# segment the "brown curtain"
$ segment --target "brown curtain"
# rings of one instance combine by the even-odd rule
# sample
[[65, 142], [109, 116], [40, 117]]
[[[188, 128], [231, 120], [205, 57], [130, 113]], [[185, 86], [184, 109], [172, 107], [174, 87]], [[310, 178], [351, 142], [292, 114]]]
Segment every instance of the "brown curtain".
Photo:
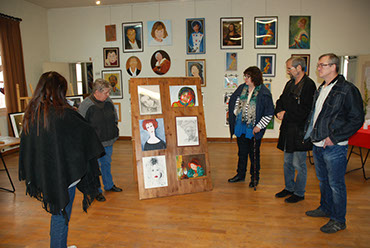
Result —
[[[1, 55], [3, 63], [4, 86], [5, 96], [7, 111], [9, 113], [17, 112], [18, 109], [17, 104], [16, 88], [16, 84], [19, 84], [20, 90], [20, 96], [27, 96], [27, 91], [24, 68], [23, 52], [21, 38], [20, 27], [20, 23], [21, 19], [15, 18], [0, 14], [0, 43]], [[8, 130], [12, 130], [8, 122]], [[12, 131], [9, 131], [10, 136]]]

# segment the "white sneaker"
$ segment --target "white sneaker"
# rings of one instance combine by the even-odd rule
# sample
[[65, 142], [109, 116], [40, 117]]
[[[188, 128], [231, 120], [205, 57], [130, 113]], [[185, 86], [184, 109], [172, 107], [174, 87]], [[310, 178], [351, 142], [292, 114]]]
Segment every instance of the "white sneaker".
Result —
[[72, 246], [68, 246], [68, 248], [77, 248], [77, 246], [73, 245]]

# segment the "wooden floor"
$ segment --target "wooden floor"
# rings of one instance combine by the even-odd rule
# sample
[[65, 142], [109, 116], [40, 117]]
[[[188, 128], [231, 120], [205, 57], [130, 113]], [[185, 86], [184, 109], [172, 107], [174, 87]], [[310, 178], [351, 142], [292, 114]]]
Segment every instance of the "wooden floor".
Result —
[[[283, 199], [275, 199], [274, 194], [283, 189], [283, 153], [275, 148], [276, 143], [262, 143], [261, 152], [261, 180], [256, 192], [248, 187], [249, 179], [244, 183], [231, 184], [226, 181], [236, 173], [237, 147], [235, 143], [208, 143], [213, 184], [213, 191], [139, 201], [137, 186], [133, 177], [132, 152], [131, 142], [119, 140], [114, 146], [112, 169], [115, 184], [125, 189], [120, 193], [105, 193], [107, 202], [94, 202], [87, 214], [83, 212], [81, 206], [82, 196], [80, 192], [76, 193], [70, 225], [68, 243], [79, 248], [154, 247], [362, 247], [370, 247], [370, 181], [365, 181], [360, 170], [346, 174], [348, 196], [347, 215], [347, 229], [334, 234], [324, 234], [318, 229], [329, 220], [322, 218], [305, 217], [305, 211], [315, 209], [319, 203], [319, 189], [313, 166], [308, 164], [308, 176], [305, 201], [294, 204], [286, 204]], [[0, 190], [0, 248], [7, 248], [45, 248], [49, 246], [49, 229], [50, 215], [43, 210], [40, 202], [25, 195], [24, 182], [18, 182], [18, 153], [4, 156], [16, 188], [15, 194]], [[0, 187], [11, 187], [3, 170], [0, 174]], [[348, 169], [360, 167], [358, 156], [352, 156]]]

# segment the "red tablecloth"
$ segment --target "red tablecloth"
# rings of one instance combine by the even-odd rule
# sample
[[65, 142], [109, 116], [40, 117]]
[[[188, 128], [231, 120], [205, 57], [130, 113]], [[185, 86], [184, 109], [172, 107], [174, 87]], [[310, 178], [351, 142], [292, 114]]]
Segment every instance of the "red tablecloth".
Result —
[[348, 144], [354, 146], [361, 147], [365, 148], [370, 149], [370, 129], [366, 129], [366, 130], [362, 127], [361, 129], [357, 131], [354, 135], [349, 138]]

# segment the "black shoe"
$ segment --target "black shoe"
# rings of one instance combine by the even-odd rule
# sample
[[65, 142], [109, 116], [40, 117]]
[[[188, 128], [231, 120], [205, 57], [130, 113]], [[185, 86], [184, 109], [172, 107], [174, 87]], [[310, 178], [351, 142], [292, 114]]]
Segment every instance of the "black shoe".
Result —
[[254, 185], [254, 181], [252, 180], [249, 184], [250, 189], [251, 188], [254, 188], [256, 186], [256, 188], [259, 182], [257, 179], [256, 184], [256, 185]]
[[232, 183], [245, 181], [245, 178], [242, 178], [237, 175], [232, 178], [228, 179], [228, 182]]
[[346, 224], [345, 223], [341, 223], [337, 221], [330, 219], [328, 223], [321, 227], [320, 230], [325, 233], [336, 233], [337, 231], [344, 230], [346, 228]]
[[307, 216], [314, 217], [329, 217], [331, 216], [320, 209], [318, 207], [317, 209], [309, 211], [305, 211], [307, 212], [305, 213]]
[[95, 198], [97, 201], [102, 202], [106, 201], [106, 199], [103, 195], [102, 193], [99, 193]]
[[294, 192], [289, 191], [285, 189], [281, 191], [276, 194], [275, 193], [275, 197], [280, 198], [287, 197], [285, 196], [292, 195]]
[[302, 197], [294, 194], [292, 195], [286, 199], [285, 198], [285, 202], [290, 203], [294, 203], [304, 200], [304, 196]]
[[117, 192], [121, 192], [123, 190], [121, 188], [117, 187], [114, 185], [113, 186], [111, 189], [105, 191]]

